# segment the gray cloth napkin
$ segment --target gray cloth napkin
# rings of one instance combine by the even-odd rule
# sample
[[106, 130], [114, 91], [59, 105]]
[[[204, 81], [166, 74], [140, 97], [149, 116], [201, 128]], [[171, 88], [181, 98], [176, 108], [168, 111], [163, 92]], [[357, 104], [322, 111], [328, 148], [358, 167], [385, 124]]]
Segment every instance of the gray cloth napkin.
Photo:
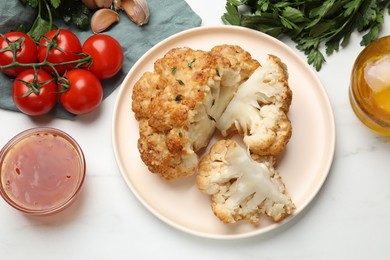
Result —
[[[103, 81], [104, 94], [104, 98], [111, 94], [121, 83], [126, 75], [137, 60], [147, 51], [162, 40], [178, 32], [195, 27], [200, 26], [201, 22], [200, 18], [188, 5], [185, 0], [148, 0], [148, 3], [151, 15], [148, 24], [141, 27], [136, 26], [126, 15], [124, 12], [120, 12], [120, 21], [104, 33], [112, 36], [119, 41], [123, 49], [125, 57], [124, 63], [120, 72], [114, 77], [108, 80]], [[10, 1], [6, 0], [0, 0], [0, 33], [5, 33], [15, 28], [22, 23], [30, 23], [35, 17], [34, 10], [28, 6], [24, 6], [17, 0]], [[12, 82], [14, 81], [0, 72], [0, 108], [18, 111], [12, 100], [11, 94]], [[49, 113], [55, 117], [69, 119], [75, 118], [73, 114], [66, 112], [59, 104]], [[70, 29], [77, 34], [82, 44], [92, 33], [90, 30], [86, 31], [80, 31], [72, 27]], [[70, 28], [59, 21], [55, 21], [56, 25], [63, 28]]]

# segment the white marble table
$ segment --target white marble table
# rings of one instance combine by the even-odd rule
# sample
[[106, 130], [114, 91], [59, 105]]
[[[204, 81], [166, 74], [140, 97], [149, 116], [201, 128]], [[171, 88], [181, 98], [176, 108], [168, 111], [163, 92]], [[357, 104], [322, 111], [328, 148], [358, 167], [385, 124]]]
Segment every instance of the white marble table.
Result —
[[[328, 178], [316, 198], [302, 214], [287, 225], [268, 234], [240, 240], [216, 240], [197, 237], [177, 230], [161, 221], [144, 208], [133, 195], [121, 176], [113, 154], [111, 136], [112, 116], [118, 90], [107, 98], [98, 111], [73, 121], [47, 118], [38, 120], [15, 112], [0, 110], [0, 146], [4, 144], [17, 133], [31, 127], [43, 125], [59, 128], [71, 134], [82, 146], [88, 162], [88, 173], [82, 195], [71, 208], [55, 216], [42, 218], [24, 216], [0, 199], [0, 245], [1, 259], [186, 259], [311, 259], [389, 259], [390, 205], [390, 146], [389, 139], [377, 136], [365, 128], [354, 115], [350, 107], [348, 97], [349, 73], [354, 60], [362, 48], [359, 44], [360, 35], [353, 34], [349, 45], [338, 53], [327, 58], [328, 62], [318, 74], [328, 94], [335, 115], [337, 139], [334, 160]], [[224, 13], [225, 0], [186, 0], [203, 19], [203, 26], [221, 24], [220, 17]], [[381, 35], [390, 35], [390, 20], [388, 15]], [[291, 42], [287, 42], [302, 58]]]

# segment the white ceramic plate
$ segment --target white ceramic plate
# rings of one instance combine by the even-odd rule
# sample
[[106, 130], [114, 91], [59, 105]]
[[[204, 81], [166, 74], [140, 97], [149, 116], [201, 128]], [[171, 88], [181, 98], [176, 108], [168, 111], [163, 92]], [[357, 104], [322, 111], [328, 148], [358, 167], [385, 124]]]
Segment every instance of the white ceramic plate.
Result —
[[[126, 182], [134, 194], [149, 211], [166, 223], [180, 230], [203, 237], [223, 239], [240, 238], [263, 234], [278, 227], [303, 211], [319, 191], [327, 176], [332, 162], [335, 143], [335, 129], [333, 113], [326, 92], [310, 66], [287, 46], [274, 38], [256, 31], [240, 27], [226, 26], [216, 26], [214, 27], [201, 27], [185, 31], [168, 38], [152, 48], [137, 62], [128, 74], [120, 88], [115, 106], [113, 118], [113, 147], [119, 168]], [[139, 135], [138, 124], [131, 109], [131, 99], [132, 87], [145, 71], [153, 71], [153, 63], [164, 55], [169, 49], [176, 47], [190, 47], [194, 49], [210, 50], [214, 46], [221, 44], [236, 44], [248, 51], [261, 62], [270, 54], [278, 55], [288, 67], [290, 77], [289, 81], [293, 94], [293, 101], [290, 110], [289, 115], [293, 128], [293, 135], [277, 168], [297, 208], [295, 214], [288, 218], [283, 223], [274, 223], [265, 217], [257, 227], [244, 222], [230, 225], [225, 225], [214, 216], [210, 208], [210, 198], [198, 191], [193, 177], [186, 178], [173, 182], [167, 182], [149, 172], [140, 157], [137, 147], [137, 142]]]

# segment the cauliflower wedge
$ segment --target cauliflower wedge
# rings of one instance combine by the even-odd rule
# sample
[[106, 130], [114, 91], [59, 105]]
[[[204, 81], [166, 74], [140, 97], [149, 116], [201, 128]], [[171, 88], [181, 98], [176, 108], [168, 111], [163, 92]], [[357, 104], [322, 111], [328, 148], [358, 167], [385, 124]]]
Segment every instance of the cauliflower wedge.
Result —
[[251, 152], [258, 155], [277, 155], [283, 151], [291, 136], [292, 132], [291, 122], [287, 116], [292, 98], [292, 93], [288, 83], [288, 75], [287, 68], [277, 56], [269, 55], [267, 59], [239, 88], [223, 114], [217, 121], [217, 128], [221, 131], [222, 135], [226, 136], [236, 131], [244, 136], [243, 140]]
[[214, 213], [219, 219], [225, 223], [233, 223], [242, 220], [247, 220], [254, 225], [259, 222], [261, 214], [266, 214], [275, 221], [279, 221], [293, 213], [295, 206], [286, 191], [283, 182], [273, 166], [275, 160], [273, 156], [269, 156], [259, 157], [255, 160], [250, 156], [247, 150], [231, 139], [217, 141], [211, 148], [209, 154], [202, 159], [197, 177], [197, 185], [200, 191], [211, 196], [212, 200], [212, 209]]
[[[165, 179], [172, 180], [182, 176], [188, 176], [194, 174], [198, 168], [199, 159], [196, 152], [207, 145], [214, 132], [216, 121], [225, 109], [239, 86], [260, 64], [252, 58], [250, 54], [237, 46], [223, 45], [214, 51], [194, 50], [190, 48], [175, 48], [170, 50], [154, 64], [154, 71], [144, 73], [134, 86], [132, 96], [132, 109], [136, 118], [139, 122], [139, 134], [138, 147], [142, 159], [152, 173], [158, 174]], [[230, 55], [226, 59], [220, 52]]]

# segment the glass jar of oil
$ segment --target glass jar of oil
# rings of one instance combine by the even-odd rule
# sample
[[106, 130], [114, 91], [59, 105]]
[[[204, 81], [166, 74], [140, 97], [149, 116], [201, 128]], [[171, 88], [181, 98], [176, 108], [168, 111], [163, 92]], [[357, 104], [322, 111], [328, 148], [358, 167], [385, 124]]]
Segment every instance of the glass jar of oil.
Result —
[[390, 136], [390, 36], [385, 36], [369, 44], [358, 56], [355, 62], [352, 70], [350, 90], [349, 95], [352, 108], [359, 119], [371, 130], [381, 135]]

